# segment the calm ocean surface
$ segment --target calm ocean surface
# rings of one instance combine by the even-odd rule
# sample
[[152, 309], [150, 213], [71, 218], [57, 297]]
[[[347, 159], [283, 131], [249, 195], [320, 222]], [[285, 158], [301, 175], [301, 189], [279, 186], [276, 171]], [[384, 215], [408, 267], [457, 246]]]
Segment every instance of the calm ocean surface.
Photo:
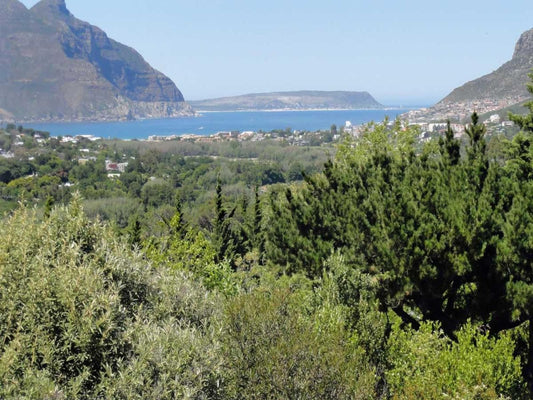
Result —
[[354, 125], [375, 121], [381, 121], [387, 116], [392, 119], [409, 110], [403, 109], [394, 109], [392, 110], [363, 110], [329, 111], [291, 111], [269, 112], [216, 112], [202, 113], [201, 117], [174, 119], [163, 119], [120, 122], [23, 124], [27, 127], [50, 132], [53, 136], [78, 135], [92, 135], [104, 138], [133, 139], [145, 139], [152, 135], [158, 135], [163, 136], [189, 134], [208, 135], [222, 131], [268, 131], [288, 128], [313, 131], [317, 130], [328, 129], [334, 124], [341, 128], [348, 120]]

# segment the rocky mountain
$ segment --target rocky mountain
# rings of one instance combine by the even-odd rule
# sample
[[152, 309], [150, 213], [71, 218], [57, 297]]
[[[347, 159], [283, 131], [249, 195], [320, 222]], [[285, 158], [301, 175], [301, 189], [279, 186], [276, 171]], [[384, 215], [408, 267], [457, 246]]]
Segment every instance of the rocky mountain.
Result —
[[448, 120], [464, 123], [468, 121], [472, 112], [476, 111], [480, 114], [496, 113], [506, 109], [521, 110], [516, 106], [531, 98], [526, 88], [529, 81], [528, 73], [533, 70], [533, 29], [523, 33], [516, 44], [512, 59], [493, 72], [475, 80], [471, 81], [456, 89], [431, 108], [411, 111], [403, 116], [411, 122], [440, 122]]
[[232, 97], [228, 97], [190, 102], [193, 107], [199, 110], [206, 111], [234, 111], [257, 110], [301, 110], [324, 109], [379, 109], [384, 107], [366, 92], [329, 91], [297, 91], [295, 92], [285, 92], [263, 93], [250, 94]]
[[507, 99], [518, 102], [529, 96], [526, 87], [528, 80], [528, 74], [533, 67], [533, 28], [521, 35], [515, 47], [514, 55], [511, 60], [503, 65], [495, 71], [478, 79], [467, 83], [451, 92], [447, 97], [442, 100], [442, 103], [465, 102], [467, 101], [489, 99], [487, 100], [500, 99]]
[[174, 83], [167, 77], [154, 69], [133, 49], [111, 39], [100, 29], [77, 19], [68, 11], [64, 0], [42, 0], [29, 10], [17, 0], [0, 0], [0, 119], [25, 121], [82, 120], [92, 120], [186, 116], [194, 113]]

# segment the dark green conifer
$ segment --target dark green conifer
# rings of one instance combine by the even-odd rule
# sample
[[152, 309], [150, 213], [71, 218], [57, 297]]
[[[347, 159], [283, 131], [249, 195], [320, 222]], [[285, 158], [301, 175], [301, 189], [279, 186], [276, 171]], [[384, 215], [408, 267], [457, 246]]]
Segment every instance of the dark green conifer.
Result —
[[259, 189], [256, 185], [254, 196], [255, 196], [254, 207], [253, 237], [253, 246], [258, 250], [261, 255], [264, 253], [264, 239], [262, 227], [263, 215], [262, 216], [261, 200], [259, 192]]
[[217, 179], [215, 202], [215, 217], [213, 225], [213, 230], [212, 239], [214, 247], [216, 251], [215, 262], [221, 262], [225, 260], [232, 260], [235, 250], [236, 242], [232, 230], [231, 223], [236, 211], [236, 207], [232, 208], [229, 212], [224, 208], [223, 203], [222, 186], [220, 178]]
[[[510, 113], [509, 116], [514, 123], [519, 126], [522, 131], [527, 132], [533, 132], [533, 99], [523, 105], [530, 110], [528, 114], [523, 116], [515, 114]], [[531, 82], [528, 83], [527, 87], [529, 92], [533, 95], [533, 71], [529, 75]]]
[[460, 159], [460, 144], [458, 140], [454, 136], [454, 132], [452, 128], [449, 119], [447, 122], [447, 127], [445, 137], [440, 139], [439, 142], [441, 149], [441, 154], [446, 157], [451, 165], [457, 165]]
[[485, 137], [487, 130], [485, 125], [479, 122], [479, 116], [475, 111], [471, 117], [472, 123], [465, 127], [465, 131], [469, 138], [469, 145], [467, 149], [468, 159], [469, 163], [468, 174], [472, 183], [476, 185], [478, 191], [481, 191], [488, 173], [489, 165], [489, 161], [486, 155], [486, 142]]
[[141, 226], [139, 217], [136, 213], [131, 219], [127, 230], [128, 234], [128, 242], [132, 248], [132, 249], [141, 245], [142, 241], [141, 236]]
[[55, 203], [55, 201], [53, 197], [52, 196], [48, 196], [45, 204], [44, 215], [44, 216], [47, 220], [49, 218], [53, 207]]

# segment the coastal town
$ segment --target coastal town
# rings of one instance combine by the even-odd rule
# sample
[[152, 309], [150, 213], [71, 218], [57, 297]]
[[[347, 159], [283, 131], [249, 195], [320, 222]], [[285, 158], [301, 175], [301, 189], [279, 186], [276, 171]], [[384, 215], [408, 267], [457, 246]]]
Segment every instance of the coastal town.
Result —
[[[357, 137], [366, 129], [366, 124], [354, 124], [350, 121], [346, 121], [344, 125], [339, 127], [333, 124], [329, 130], [307, 131], [294, 130], [289, 128], [267, 132], [259, 131], [221, 131], [209, 135], [189, 134], [162, 136], [164, 135], [152, 135], [145, 139], [136, 139], [134, 141], [154, 143], [176, 141], [195, 143], [217, 143], [230, 141], [241, 142], [255, 142], [270, 141], [281, 142], [291, 146], [319, 146], [323, 144], [338, 142], [345, 134]], [[404, 126], [417, 126], [420, 132], [419, 140], [426, 141], [444, 134], [447, 128], [447, 121], [451, 120], [451, 127], [458, 139], [465, 134], [465, 126], [468, 122], [466, 108], [457, 113], [457, 108], [449, 106], [447, 114], [430, 109], [411, 110], [400, 118]], [[50, 138], [49, 132], [37, 132], [30, 129], [23, 129], [19, 131], [10, 125], [7, 130], [14, 131], [7, 146], [0, 146], [0, 158], [14, 158], [17, 148], [46, 145]], [[496, 112], [492, 114], [488, 112], [481, 120], [487, 127], [488, 135], [511, 133], [515, 131], [514, 123]], [[94, 135], [65, 135], [57, 137], [57, 141], [63, 144], [70, 144], [75, 145], [100, 141], [104, 139]], [[461, 123], [455, 119], [447, 118], [453, 111], [457, 115], [461, 115]], [[109, 172], [120, 172], [121, 168], [110, 165]], [[491, 109], [487, 104], [479, 110], [486, 111]], [[390, 126], [395, 121], [389, 121]]]
[[471, 115], [474, 111], [481, 115], [493, 113], [498, 115], [503, 110], [521, 103], [529, 99], [524, 96], [513, 96], [499, 99], [479, 99], [466, 102], [440, 102], [431, 107], [412, 110], [406, 113], [403, 117], [411, 123], [432, 123], [445, 122], [449, 120], [454, 123], [467, 123]]
[[335, 141], [341, 137], [341, 130], [337, 131], [337, 127], [333, 124], [331, 130], [321, 130], [312, 132], [296, 130], [289, 128], [282, 130], [273, 130], [268, 132], [258, 131], [222, 131], [209, 135], [188, 134], [163, 136], [159, 135], [152, 135], [148, 137], [147, 141], [152, 142], [159, 142], [179, 140], [200, 143], [214, 143], [226, 141], [234, 141], [243, 142], [247, 141], [254, 142], [259, 142], [267, 140], [281, 141], [285, 142], [289, 145], [300, 146], [314, 146]]

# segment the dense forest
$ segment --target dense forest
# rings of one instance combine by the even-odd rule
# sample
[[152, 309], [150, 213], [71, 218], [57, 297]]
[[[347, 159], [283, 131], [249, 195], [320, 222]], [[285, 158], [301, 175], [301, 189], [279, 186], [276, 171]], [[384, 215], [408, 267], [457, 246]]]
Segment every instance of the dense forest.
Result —
[[[450, 126], [439, 139], [420, 142], [418, 129], [397, 121], [369, 124], [358, 138], [347, 134], [334, 149], [326, 139], [300, 148], [283, 142], [198, 144], [194, 143], [81, 142], [76, 145], [48, 137], [48, 152], [33, 141], [46, 135], [26, 130], [22, 147], [28, 158], [4, 158], [0, 164], [0, 192], [6, 214], [0, 226], [0, 398], [47, 399], [530, 399], [533, 389], [533, 100], [526, 116], [511, 116], [521, 131], [512, 138], [488, 137], [475, 112], [463, 138], [457, 138]], [[0, 143], [4, 149], [25, 129], [9, 126]], [[125, 165], [122, 173], [110, 176], [105, 160]]]

